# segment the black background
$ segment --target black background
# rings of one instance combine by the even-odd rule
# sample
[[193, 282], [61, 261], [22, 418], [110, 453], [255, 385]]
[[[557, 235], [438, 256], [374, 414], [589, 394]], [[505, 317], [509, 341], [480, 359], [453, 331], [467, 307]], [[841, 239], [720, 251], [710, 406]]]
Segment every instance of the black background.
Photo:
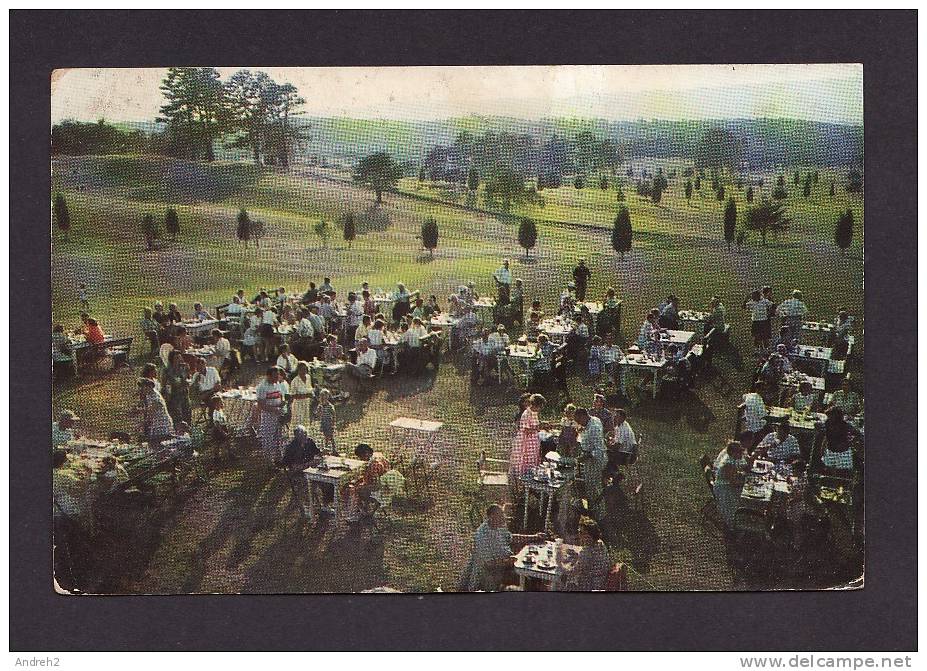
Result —
[[[14, 11], [10, 12], [11, 268], [9, 297], [28, 299], [11, 322], [10, 645], [12, 650], [293, 650], [316, 649], [889, 650], [916, 650], [916, 176], [916, 12], [436, 12], [230, 12]], [[476, 595], [76, 597], [55, 595], [52, 587], [49, 425], [50, 419], [50, 372], [36, 348], [48, 348], [50, 216], [50, 70], [62, 67], [540, 64], [733, 63], [812, 63], [849, 62], [864, 64], [866, 214], [867, 422], [872, 447], [867, 460], [866, 586], [863, 590], [791, 593], [546, 594], [542, 593]], [[892, 352], [873, 363], [872, 353]]]

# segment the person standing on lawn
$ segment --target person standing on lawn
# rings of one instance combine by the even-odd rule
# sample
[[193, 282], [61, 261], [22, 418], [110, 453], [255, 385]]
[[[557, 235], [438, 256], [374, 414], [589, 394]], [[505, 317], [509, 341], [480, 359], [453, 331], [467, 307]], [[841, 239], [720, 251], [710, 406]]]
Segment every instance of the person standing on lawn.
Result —
[[590, 269], [586, 266], [584, 259], [580, 259], [577, 265], [572, 272], [576, 293], [576, 300], [581, 303], [584, 302], [588, 285], [588, 281], [591, 275]]

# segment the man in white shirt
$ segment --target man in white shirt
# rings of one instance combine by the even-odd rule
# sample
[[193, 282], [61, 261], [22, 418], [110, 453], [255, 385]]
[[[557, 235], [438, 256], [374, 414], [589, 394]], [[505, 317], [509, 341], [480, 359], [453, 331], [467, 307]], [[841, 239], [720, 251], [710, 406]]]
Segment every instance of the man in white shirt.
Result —
[[354, 341], [355, 332], [362, 322], [364, 314], [362, 305], [357, 300], [357, 296], [352, 292], [348, 297], [348, 304], [346, 307], [346, 336], [349, 341], [348, 343], [349, 347]]
[[227, 365], [231, 365], [231, 345], [228, 339], [224, 337], [219, 329], [213, 329], [211, 332], [213, 346], [215, 351], [214, 358], [215, 366], [221, 370]]
[[754, 384], [752, 391], [744, 395], [744, 400], [739, 409], [743, 411], [743, 427], [745, 432], [752, 434], [752, 444], [755, 445], [760, 433], [765, 429], [767, 422], [768, 411], [760, 392], [763, 388], [761, 381]]
[[376, 352], [370, 348], [367, 339], [362, 339], [357, 344], [357, 354], [355, 363], [351, 364], [347, 364], [350, 372], [357, 377], [362, 378], [369, 378], [373, 377], [377, 359]]
[[494, 354], [498, 354], [506, 350], [510, 344], [510, 338], [503, 324], [499, 324], [495, 332], [492, 333], [489, 337], [489, 342], [492, 348]]
[[226, 313], [229, 314], [240, 315], [243, 311], [243, 307], [240, 296], [235, 295], [237, 296], [233, 296], [232, 302], [227, 305], [226, 309]]
[[510, 302], [510, 292], [513, 279], [512, 274], [509, 268], [510, 264], [509, 259], [504, 259], [501, 267], [496, 270], [493, 275], [497, 287], [498, 295], [497, 303], [504, 306]]
[[211, 396], [218, 391], [221, 385], [221, 378], [218, 370], [214, 367], [208, 366], [205, 357], [197, 357], [195, 366], [197, 370], [192, 379], [191, 384], [203, 403]]
[[801, 452], [797, 438], [790, 434], [790, 426], [786, 418], [777, 428], [777, 430], [766, 435], [759, 444], [757, 449], [761, 452], [765, 454], [767, 459], [777, 463], [790, 461], [801, 456]]
[[803, 300], [802, 292], [796, 289], [792, 293], [792, 297], [783, 301], [776, 309], [776, 314], [782, 319], [782, 325], [788, 327], [791, 338], [799, 338], [801, 329], [802, 322], [808, 313], [808, 309]]
[[403, 336], [402, 341], [407, 344], [410, 348], [417, 348], [421, 347], [421, 341], [428, 333], [420, 319], [414, 318], [412, 324]]
[[314, 332], [314, 337], [319, 338], [325, 333], [325, 321], [320, 312], [320, 307], [314, 304], [309, 307], [309, 313], [307, 317], [311, 324]]
[[285, 379], [290, 379], [295, 374], [298, 361], [297, 357], [290, 352], [289, 344], [281, 344], [278, 349], [279, 354], [276, 362], [276, 366], [283, 370]]
[[490, 380], [495, 367], [495, 358], [496, 350], [491, 340], [490, 329], [483, 329], [480, 338], [473, 342], [474, 361], [473, 378], [479, 385], [483, 385], [489, 378]]
[[586, 408], [576, 408], [574, 415], [574, 419], [581, 429], [579, 437], [579, 444], [583, 460], [582, 464], [584, 481], [587, 494], [592, 512], [600, 508], [599, 502], [602, 496], [603, 486], [603, 472], [607, 464], [604, 430], [601, 420], [597, 417], [590, 415]]
[[617, 362], [621, 361], [624, 357], [624, 353], [614, 342], [614, 334], [610, 333], [606, 335], [605, 340], [598, 352], [599, 359], [604, 370], [610, 375], [614, 375], [617, 371]]
[[637, 457], [637, 442], [635, 433], [627, 421], [627, 414], [626, 410], [620, 408], [615, 411], [614, 445], [615, 443], [615, 463], [619, 465], [628, 465], [633, 464]]

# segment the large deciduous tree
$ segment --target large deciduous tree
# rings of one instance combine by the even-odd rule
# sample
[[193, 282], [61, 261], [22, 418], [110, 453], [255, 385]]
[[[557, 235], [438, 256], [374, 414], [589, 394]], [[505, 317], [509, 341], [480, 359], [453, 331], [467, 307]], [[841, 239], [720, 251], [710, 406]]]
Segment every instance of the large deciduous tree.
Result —
[[397, 185], [403, 173], [402, 169], [387, 152], [377, 152], [366, 157], [359, 162], [355, 168], [353, 177], [356, 182], [363, 184], [375, 192], [377, 204], [382, 204], [382, 192], [393, 188]]
[[160, 87], [166, 101], [160, 110], [158, 121], [166, 123], [179, 144], [185, 149], [189, 159], [215, 160], [214, 142], [228, 129], [230, 116], [225, 87], [219, 77], [218, 71], [213, 68], [170, 68]]

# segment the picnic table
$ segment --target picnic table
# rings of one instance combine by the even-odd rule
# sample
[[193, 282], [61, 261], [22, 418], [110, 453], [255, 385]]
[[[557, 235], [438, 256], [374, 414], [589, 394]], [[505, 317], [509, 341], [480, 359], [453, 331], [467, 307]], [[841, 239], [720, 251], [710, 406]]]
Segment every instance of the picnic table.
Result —
[[792, 409], [775, 406], [767, 406], [767, 421], [773, 424], [778, 424], [787, 419], [792, 430], [798, 433], [810, 433], [816, 435], [821, 429], [826, 418], [823, 413], [809, 412], [799, 412]]
[[179, 325], [186, 329], [188, 335], [195, 337], [209, 334], [211, 330], [219, 327], [219, 319], [207, 319], [205, 320], [187, 320], [180, 323]]
[[522, 387], [527, 388], [533, 376], [533, 365], [542, 359], [542, 355], [538, 348], [537, 343], [513, 343], [506, 347], [500, 354], [505, 361], [513, 375], [518, 375], [523, 383]]
[[823, 377], [828, 370], [832, 355], [832, 349], [828, 347], [818, 346], [800, 345], [793, 357], [796, 363], [800, 363], [805, 362], [822, 377]]
[[496, 301], [489, 297], [480, 297], [473, 302], [473, 309], [477, 319], [478, 323], [483, 324], [490, 323], [490, 324], [494, 323], [494, 312], [496, 305]]
[[307, 468], [303, 472], [311, 491], [312, 484], [329, 485], [334, 488], [332, 507], [326, 510], [334, 515], [336, 525], [341, 521], [341, 506], [340, 483], [346, 475], [353, 473], [363, 466], [365, 462], [356, 459], [344, 458], [339, 456], [323, 455], [318, 463]]
[[[737, 516], [735, 520], [739, 529], [756, 531], [762, 533], [766, 533], [771, 518], [770, 513], [773, 509], [785, 501], [792, 491], [791, 468], [786, 465], [779, 465], [763, 460], [757, 460], [750, 471], [746, 474], [737, 511], [743, 510], [750, 511], [757, 514], [745, 517]], [[756, 529], [750, 523], [762, 525]]]
[[802, 373], [799, 370], [784, 374], [780, 380], [779, 384], [782, 389], [791, 388], [797, 388], [803, 382], [809, 382], [815, 392], [823, 392], [825, 388], [825, 379], [822, 377], [813, 376]]
[[565, 485], [571, 482], [575, 477], [575, 473], [571, 470], [557, 470], [557, 465], [548, 461], [535, 468], [522, 476], [522, 483], [525, 488], [524, 517], [522, 526], [526, 531], [528, 523], [528, 503], [529, 495], [533, 492], [538, 496], [539, 508], [545, 511], [544, 522], [544, 531], [549, 530], [551, 520], [553, 501], [560, 493]]
[[240, 433], [252, 427], [257, 427], [257, 404], [256, 387], [239, 387], [220, 391], [217, 396], [222, 399], [225, 414], [229, 425], [236, 433]]
[[800, 341], [815, 345], [825, 345], [829, 343], [834, 327], [833, 323], [816, 321], [804, 321], [801, 326]]
[[547, 335], [551, 342], [559, 344], [564, 343], [573, 331], [575, 324], [572, 320], [559, 316], [542, 319], [539, 326], [541, 331]]
[[692, 310], [680, 310], [678, 313], [678, 321], [681, 326], [685, 327], [685, 330], [691, 330], [700, 336], [704, 335], [706, 322], [712, 315], [707, 312]]
[[402, 446], [413, 445], [415, 456], [423, 456], [434, 448], [438, 433], [444, 425], [442, 422], [405, 417], [399, 417], [389, 423], [390, 435], [398, 437]]
[[[592, 334], [598, 333], [599, 318], [605, 307], [601, 302], [588, 301], [576, 303], [574, 307], [574, 316], [581, 315], [584, 311], [588, 311], [590, 322], [588, 325]], [[614, 309], [616, 313], [615, 316], [614, 332], [620, 334], [621, 302], [619, 301]]]
[[[517, 553], [514, 565], [514, 571], [519, 577], [520, 587], [524, 589], [526, 579], [531, 578], [540, 580], [549, 584], [551, 591], [557, 591], [561, 585], [566, 566], [561, 565], [556, 549], [559, 541], [548, 541], [544, 543], [532, 543], [525, 546]], [[578, 556], [582, 549], [581, 546], [562, 544], [563, 554]]]
[[428, 321], [429, 328], [440, 329], [442, 336], [447, 343], [449, 349], [453, 349], [454, 344], [453, 337], [453, 330], [460, 322], [462, 318], [449, 316], [447, 313], [441, 313], [431, 317]]

